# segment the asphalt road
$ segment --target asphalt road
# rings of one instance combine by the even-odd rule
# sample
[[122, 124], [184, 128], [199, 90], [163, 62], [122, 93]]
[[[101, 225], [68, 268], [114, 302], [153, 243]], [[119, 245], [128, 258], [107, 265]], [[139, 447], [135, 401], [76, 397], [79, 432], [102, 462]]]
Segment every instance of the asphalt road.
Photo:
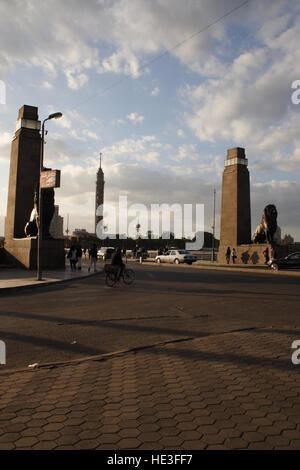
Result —
[[299, 276], [282, 276], [277, 273], [264, 274], [260, 273], [238, 272], [173, 266], [134, 265], [136, 280], [132, 286], [120, 285], [114, 288], [106, 287], [103, 273], [88, 279], [42, 289], [29, 291], [0, 298], [0, 339], [5, 341], [7, 349], [7, 364], [5, 368], [24, 368], [33, 363], [41, 364], [74, 359], [164, 342], [210, 335], [235, 330], [262, 327], [275, 329], [280, 332], [283, 326], [296, 334], [294, 339], [300, 339], [297, 330], [300, 326]]

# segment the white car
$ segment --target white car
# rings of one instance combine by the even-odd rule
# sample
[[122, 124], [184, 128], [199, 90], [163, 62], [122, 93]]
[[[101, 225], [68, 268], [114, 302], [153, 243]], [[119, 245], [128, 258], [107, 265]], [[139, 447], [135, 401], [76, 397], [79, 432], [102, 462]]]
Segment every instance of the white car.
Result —
[[115, 248], [113, 247], [102, 247], [97, 251], [98, 258], [105, 260], [110, 259], [112, 254], [115, 250]]
[[184, 263], [191, 264], [196, 261], [197, 261], [197, 256], [192, 254], [189, 252], [185, 250], [169, 250], [168, 252], [162, 255], [158, 255], [155, 260], [158, 264], [161, 263], [173, 263], [177, 264]]

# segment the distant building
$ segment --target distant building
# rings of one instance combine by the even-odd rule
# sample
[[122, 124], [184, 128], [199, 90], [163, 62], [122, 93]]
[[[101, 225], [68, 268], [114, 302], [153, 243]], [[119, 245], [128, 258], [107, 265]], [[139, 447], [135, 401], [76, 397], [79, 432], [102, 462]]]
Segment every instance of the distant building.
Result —
[[104, 186], [105, 182], [104, 179], [104, 175], [101, 164], [102, 155], [100, 152], [100, 166], [97, 173], [96, 185], [95, 202], [95, 235], [98, 222], [102, 220], [103, 219], [103, 215], [97, 215], [97, 211], [98, 207], [103, 205], [104, 201]]
[[82, 229], [76, 228], [75, 229], [72, 234], [72, 237], [83, 238], [83, 237], [87, 237], [91, 235], [86, 229]]
[[63, 231], [63, 222], [64, 218], [59, 215], [59, 206], [55, 204], [55, 210], [50, 226], [50, 230], [49, 230], [52, 237], [56, 239], [62, 239], [64, 238]]

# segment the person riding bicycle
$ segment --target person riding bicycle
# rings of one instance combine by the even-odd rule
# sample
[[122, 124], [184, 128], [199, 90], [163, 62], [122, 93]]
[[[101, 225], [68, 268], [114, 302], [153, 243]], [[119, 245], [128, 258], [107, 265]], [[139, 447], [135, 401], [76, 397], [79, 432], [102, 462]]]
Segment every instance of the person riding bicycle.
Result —
[[122, 254], [120, 248], [116, 248], [114, 253], [113, 253], [111, 261], [111, 265], [115, 266], [119, 266], [118, 272], [117, 275], [117, 280], [119, 280], [124, 270], [125, 266], [122, 259]]

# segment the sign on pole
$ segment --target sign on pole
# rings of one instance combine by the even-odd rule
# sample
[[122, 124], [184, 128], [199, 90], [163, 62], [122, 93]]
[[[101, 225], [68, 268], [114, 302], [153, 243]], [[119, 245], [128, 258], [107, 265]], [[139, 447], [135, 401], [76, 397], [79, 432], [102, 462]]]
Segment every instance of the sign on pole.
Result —
[[46, 170], [41, 172], [40, 180], [40, 184], [41, 188], [55, 188], [60, 187], [60, 170]]

